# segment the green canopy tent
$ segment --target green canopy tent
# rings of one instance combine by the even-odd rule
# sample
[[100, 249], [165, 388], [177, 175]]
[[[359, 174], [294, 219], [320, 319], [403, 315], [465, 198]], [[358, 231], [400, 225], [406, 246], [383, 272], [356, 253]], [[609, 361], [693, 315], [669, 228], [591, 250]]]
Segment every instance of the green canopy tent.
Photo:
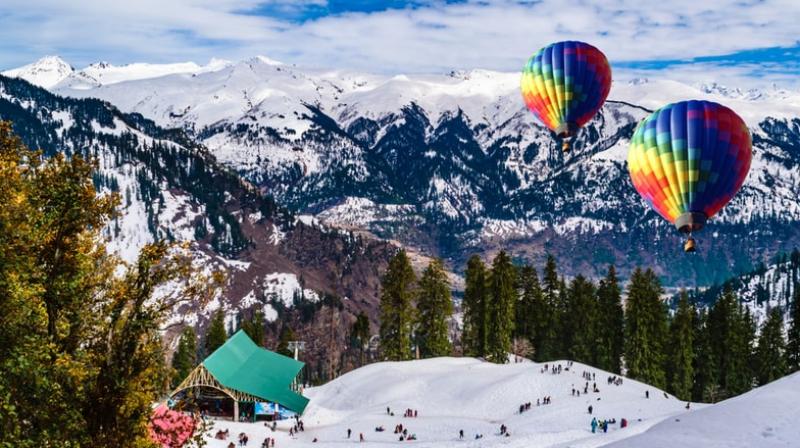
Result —
[[259, 347], [241, 329], [209, 356], [198, 366], [189, 375], [169, 396], [173, 397], [185, 390], [198, 387], [213, 388], [234, 400], [234, 420], [238, 420], [238, 413], [239, 402], [273, 402], [299, 414], [303, 412], [309, 401], [294, 389], [294, 380], [304, 365], [304, 363]]

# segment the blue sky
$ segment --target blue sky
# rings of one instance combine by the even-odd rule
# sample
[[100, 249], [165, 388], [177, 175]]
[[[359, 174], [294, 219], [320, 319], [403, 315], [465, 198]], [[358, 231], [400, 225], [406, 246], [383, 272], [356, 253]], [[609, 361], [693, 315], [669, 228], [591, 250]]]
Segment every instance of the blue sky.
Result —
[[795, 18], [800, 17], [800, 1], [794, 0], [388, 0], [139, 0], [130, 2], [99, 0], [2, 0], [0, 8], [0, 70], [22, 65], [48, 54], [58, 54], [78, 68], [102, 59], [113, 63], [194, 61], [202, 64], [213, 57], [235, 60], [261, 55], [300, 66], [359, 70], [384, 73], [440, 72], [459, 69], [519, 70], [529, 55], [548, 42], [570, 39], [589, 41], [606, 52], [617, 74], [624, 76], [665, 76], [683, 80], [748, 85], [774, 84], [797, 89], [800, 70], [800, 35]]

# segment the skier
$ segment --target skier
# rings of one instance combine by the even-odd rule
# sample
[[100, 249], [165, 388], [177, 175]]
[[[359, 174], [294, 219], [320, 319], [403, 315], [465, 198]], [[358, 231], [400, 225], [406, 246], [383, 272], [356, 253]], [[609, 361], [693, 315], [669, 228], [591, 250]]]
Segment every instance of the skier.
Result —
[[624, 418], [622, 418], [620, 422], [620, 427], [622, 428], [626, 428], [627, 426], [627, 420]]
[[351, 435], [351, 431], [352, 432], [350, 428], [348, 428], [347, 431], [347, 439], [350, 439]]
[[596, 428], [597, 430], [598, 423], [596, 418], [593, 418], [591, 422], [591, 429], [592, 433], [596, 433]]
[[365, 440], [363, 433], [361, 433], [359, 434], [360, 440], [360, 442], [364, 442]]
[[459, 439], [462, 440], [463, 440], [464, 436], [464, 432], [463, 429], [460, 429], [459, 432]]
[[685, 409], [686, 408], [688, 411], [690, 408], [690, 402], [687, 401]]
[[603, 432], [606, 433], [607, 433], [608, 427], [608, 421], [604, 421], [603, 424]]
[[590, 404], [588, 408], [588, 412], [591, 416], [593, 410], [593, 406], [591, 405]]
[[649, 399], [649, 389], [648, 391], [647, 389], [645, 394], [647, 399]]

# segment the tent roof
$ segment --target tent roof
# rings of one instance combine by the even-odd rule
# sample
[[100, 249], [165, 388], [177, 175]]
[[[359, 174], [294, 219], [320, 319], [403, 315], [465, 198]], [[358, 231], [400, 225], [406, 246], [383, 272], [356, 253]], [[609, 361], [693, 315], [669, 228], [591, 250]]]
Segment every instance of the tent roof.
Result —
[[278, 403], [295, 412], [302, 413], [308, 403], [308, 399], [290, 389], [291, 383], [305, 364], [257, 346], [241, 329], [202, 362], [206, 369], [224, 386], [233, 389], [270, 401]]

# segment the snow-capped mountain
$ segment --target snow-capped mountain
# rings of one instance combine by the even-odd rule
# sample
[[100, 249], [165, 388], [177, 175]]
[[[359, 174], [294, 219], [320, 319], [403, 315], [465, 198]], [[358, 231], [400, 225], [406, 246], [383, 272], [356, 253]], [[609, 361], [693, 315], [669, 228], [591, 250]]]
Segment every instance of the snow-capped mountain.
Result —
[[2, 72], [2, 75], [17, 78], [23, 79], [35, 85], [46, 88], [50, 88], [62, 81], [74, 73], [74, 68], [60, 57], [56, 56], [46, 56], [35, 62], [18, 68]]
[[[77, 89], [72, 75], [50, 89], [66, 96], [102, 98], [128, 112], [137, 112], [165, 127], [179, 127], [253, 184], [273, 193], [279, 202], [330, 225], [366, 231], [450, 260], [452, 269], [461, 270], [465, 257], [476, 251], [490, 256], [501, 247], [539, 263], [548, 251], [563, 257], [566, 273], [600, 275], [607, 263], [616, 263], [624, 276], [635, 264], [655, 265], [668, 285], [706, 285], [752, 269], [757, 262], [800, 243], [800, 144], [800, 93], [775, 90], [743, 92], [718, 86], [691, 86], [669, 81], [615, 82], [610, 99], [596, 118], [582, 130], [570, 155], [561, 154], [560, 143], [525, 110], [518, 93], [518, 74], [477, 70], [439, 75], [387, 76], [338, 71], [306, 70], [258, 57], [199, 72], [179, 73]], [[645, 206], [629, 183], [626, 167], [627, 142], [637, 122], [658, 106], [688, 98], [712, 99], [735, 109], [750, 125], [755, 146], [752, 170], [742, 191], [699, 236], [701, 252], [688, 258], [680, 250], [680, 236]]]
[[[245, 313], [260, 309], [268, 321], [274, 321], [281, 311], [300, 302], [312, 308], [333, 295], [342, 299], [343, 322], [359, 311], [376, 315], [375, 299], [381, 270], [396, 248], [390, 244], [326, 227], [309, 217], [296, 216], [276, 204], [272, 198], [218, 163], [207, 150], [188, 139], [181, 131], [164, 129], [138, 114], [125, 114], [104, 101], [60, 97], [25, 81], [0, 76], [0, 120], [10, 120], [15, 131], [29, 147], [42, 149], [47, 157], [56, 153], [79, 154], [97, 159], [99, 168], [94, 177], [95, 186], [100, 193], [118, 193], [121, 211], [104, 230], [109, 249], [128, 261], [133, 261], [144, 244], [160, 239], [187, 243], [197, 269], [209, 274], [217, 270], [226, 274], [226, 285], [209, 303], [185, 305], [166, 322], [169, 328], [187, 324], [203, 326], [212, 313], [221, 308], [230, 323]], [[303, 324], [313, 326], [313, 314]]]

